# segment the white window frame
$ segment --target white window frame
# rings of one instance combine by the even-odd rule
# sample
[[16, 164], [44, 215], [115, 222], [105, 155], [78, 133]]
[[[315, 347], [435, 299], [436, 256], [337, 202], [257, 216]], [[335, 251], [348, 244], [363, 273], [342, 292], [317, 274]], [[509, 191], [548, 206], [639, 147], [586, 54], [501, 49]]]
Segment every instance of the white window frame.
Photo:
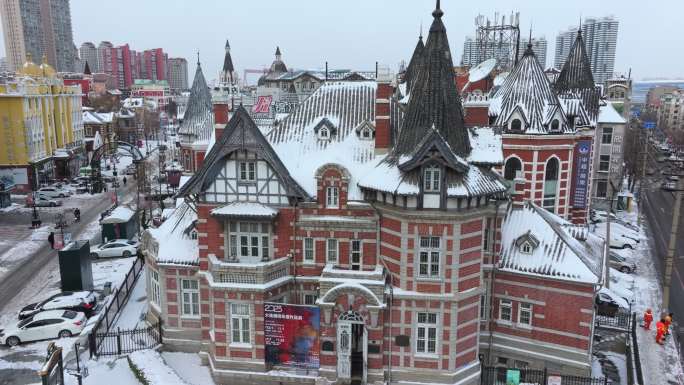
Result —
[[[607, 180], [598, 180], [596, 183], [596, 197], [599, 198], [607, 198], [608, 190], [608, 184]], [[601, 193], [603, 194], [599, 194], [600, 192], [599, 187], [601, 184], [605, 185], [605, 190]]]
[[304, 298], [303, 303], [306, 305], [315, 305], [318, 298], [319, 297], [315, 294], [304, 294]]
[[159, 272], [155, 270], [150, 269], [150, 277], [151, 289], [150, 287], [151, 302], [155, 305], [161, 307], [161, 289], [159, 277]]
[[432, 193], [439, 192], [441, 187], [441, 170], [438, 166], [432, 165], [426, 167], [423, 172], [423, 184], [424, 192], [428, 192]]
[[[532, 326], [533, 309], [533, 305], [530, 303], [519, 302], [518, 307], [518, 326], [526, 328], [531, 328]], [[524, 322], [522, 317], [523, 313], [527, 313], [529, 322]]]
[[[425, 279], [439, 279], [441, 275], [441, 238], [433, 236], [422, 236], [418, 238], [419, 246], [417, 262], [418, 264], [417, 272], [418, 278]], [[423, 267], [425, 267], [425, 273], [421, 272]]]
[[[326, 263], [332, 263], [336, 264], [339, 263], [339, 242], [337, 239], [333, 238], [328, 238], [326, 241]], [[331, 257], [331, 254], [334, 254], [334, 261]], [[334, 247], [332, 246], [334, 243]]]
[[[228, 224], [228, 239], [227, 258], [231, 258], [233, 255], [237, 258], [251, 258], [270, 259], [272, 247], [271, 246], [271, 231], [270, 224], [265, 222], [233, 221]], [[256, 247], [257, 255], [253, 255]], [[256, 238], [256, 244], [253, 242]], [[246, 250], [246, 254], [242, 253]]]
[[[427, 312], [416, 312], [416, 329], [415, 327], [416, 338], [415, 351], [417, 355], [433, 356], [437, 356], [439, 351], [438, 348], [438, 320], [439, 316], [437, 313]], [[433, 344], [431, 349], [430, 343]], [[434, 334], [431, 336], [431, 332]]]
[[[361, 270], [363, 263], [363, 245], [362, 240], [358, 239], [352, 239], [349, 246], [350, 254], [349, 258], [350, 270]], [[355, 256], [358, 256], [358, 262], [356, 263], [354, 262]]]
[[[311, 264], [315, 263], [315, 239], [311, 237], [305, 237], [303, 240], [302, 254], [304, 263], [311, 263]], [[310, 254], [310, 259], [306, 256]], [[310, 242], [310, 247], [308, 247], [309, 245], [306, 244]]]
[[[613, 127], [605, 127], [602, 129], [601, 144], [612, 144], [613, 142], [613, 133], [614, 135]], [[608, 140], [610, 141], [606, 141], [606, 138], [610, 139]], [[608, 132], [605, 131], [608, 130]]]
[[230, 315], [231, 341], [230, 346], [238, 346], [250, 347], [252, 346], [251, 339], [251, 306], [247, 303], [230, 303]]
[[238, 176], [239, 182], [244, 183], [255, 183], [257, 179], [257, 168], [256, 161], [238, 161]]
[[329, 127], [324, 126], [320, 128], [319, 133], [319, 138], [323, 140], [329, 140], [331, 136]]
[[327, 186], [326, 189], [326, 208], [332, 208], [336, 209], [339, 208], [339, 187], [335, 186]]
[[480, 320], [487, 320], [488, 318], [487, 297], [486, 290], [480, 297]]
[[527, 254], [531, 254], [533, 250], [532, 246], [529, 242], [525, 241], [520, 247], [521, 252]]
[[[603, 172], [609, 172], [610, 168], [611, 158], [609, 154], [599, 154], [599, 164], [598, 171]], [[607, 157], [609, 159], [606, 161], [602, 160], [603, 157]], [[606, 165], [605, 169], [601, 166], [605, 164]]]
[[[512, 301], [508, 299], [500, 299], [499, 302], [499, 321], [500, 323], [511, 324], [512, 322]], [[503, 318], [504, 312], [504, 308], [508, 309], [508, 319]]]
[[[187, 318], [200, 318], [200, 300], [199, 281], [194, 279], [180, 279], [181, 297], [181, 316]], [[186, 305], [188, 309], [186, 312]]]

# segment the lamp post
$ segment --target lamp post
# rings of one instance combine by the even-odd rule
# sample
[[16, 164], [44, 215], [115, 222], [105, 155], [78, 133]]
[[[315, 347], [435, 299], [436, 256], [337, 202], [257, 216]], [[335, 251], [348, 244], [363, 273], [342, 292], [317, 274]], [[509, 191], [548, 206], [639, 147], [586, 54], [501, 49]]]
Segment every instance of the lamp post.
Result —
[[672, 215], [672, 223], [670, 236], [668, 246], [668, 250], [665, 261], [665, 266], [663, 294], [663, 308], [669, 308], [670, 296], [670, 289], [672, 278], [674, 254], [675, 252], [677, 239], [682, 198], [684, 187], [684, 185], [680, 179], [677, 184], [677, 188], [675, 192], [675, 202]]

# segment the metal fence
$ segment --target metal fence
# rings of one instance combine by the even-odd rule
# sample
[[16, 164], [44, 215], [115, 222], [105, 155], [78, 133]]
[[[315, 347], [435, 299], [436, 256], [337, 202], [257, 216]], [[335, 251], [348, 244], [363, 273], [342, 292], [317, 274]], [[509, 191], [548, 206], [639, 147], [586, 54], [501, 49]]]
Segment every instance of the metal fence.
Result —
[[91, 346], [97, 346], [95, 353], [96, 356], [105, 355], [118, 355], [131, 353], [135, 351], [153, 348], [162, 343], [162, 328], [161, 322], [156, 325], [130, 330], [119, 330], [103, 333], [94, 333], [89, 336]]
[[608, 378], [598, 378], [563, 375], [557, 375], [549, 374], [546, 369], [541, 370], [535, 369], [518, 369], [502, 367], [487, 367], [483, 366], [481, 369], [481, 385], [508, 385], [510, 378], [517, 378], [518, 383], [545, 385], [548, 383], [549, 379], [555, 377], [560, 379], [562, 385], [609, 385], [614, 384]]
[[631, 356], [627, 356], [634, 359], [628, 359], [628, 363], [629, 361], [633, 367], [636, 377], [635, 382], [638, 384], [644, 384], [643, 374], [640, 359], [640, 354], [637, 337], [636, 331], [637, 323], [636, 318], [637, 316], [635, 311], [632, 315], [632, 321], [630, 334], [631, 342], [630, 346], [631, 350]]
[[[94, 335], [106, 334], [109, 330], [120, 311], [126, 303], [144, 267], [144, 258], [136, 258], [131, 268], [127, 273], [123, 282], [112, 294], [113, 298], [102, 311], [101, 317], [90, 333], [89, 340], [89, 348], [91, 357], [98, 353], [102, 339], [96, 339], [90, 338]], [[97, 343], [93, 345], [92, 341]]]
[[596, 326], [600, 328], [617, 330], [627, 332], [630, 330], [632, 315], [631, 310], [619, 309], [613, 316], [603, 315], [598, 315], [597, 313], [595, 320]]

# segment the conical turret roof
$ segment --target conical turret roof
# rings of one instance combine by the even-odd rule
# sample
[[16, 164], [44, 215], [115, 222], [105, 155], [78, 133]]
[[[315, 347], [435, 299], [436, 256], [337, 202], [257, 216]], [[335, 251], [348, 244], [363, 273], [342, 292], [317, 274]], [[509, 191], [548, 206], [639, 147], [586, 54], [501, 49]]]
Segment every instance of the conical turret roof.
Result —
[[[577, 37], [574, 43], [559, 75], [554, 85], [555, 90], [562, 99], [576, 99], [581, 100], [590, 121], [595, 121], [598, 116], [599, 108], [600, 90], [596, 87], [581, 30], [577, 32]], [[580, 112], [568, 111], [572, 115], [582, 115]], [[584, 122], [583, 124], [588, 124], [591, 122]]]
[[199, 140], [209, 140], [213, 129], [213, 116], [211, 95], [204, 76], [199, 61], [198, 63], [184, 117], [179, 129], [179, 134], [187, 137], [190, 141]]
[[223, 72], [226, 73], [231, 73], [235, 70], [234, 69], [233, 63], [230, 51], [230, 46], [228, 40], [226, 40], [226, 47], [225, 45], [226, 50], [224, 59], [223, 68]]
[[421, 34], [415, 48], [412, 56], [410, 60], [405, 74], [404, 79], [407, 85], [407, 89], [409, 91], [417, 74], [420, 70], [422, 66], [423, 60], [423, 55], [425, 47]]
[[426, 135], [434, 127], [445, 140], [455, 154], [465, 157], [470, 153], [471, 149], [467, 130], [465, 127], [461, 99], [456, 87], [453, 68], [453, 64], [445, 27], [441, 19], [443, 13], [440, 8], [438, 0], [436, 8], [432, 14], [434, 18], [430, 28], [428, 38], [424, 48], [422, 69], [416, 74], [414, 83], [411, 89], [411, 97], [404, 118], [398, 140], [393, 152], [394, 157], [411, 154]]

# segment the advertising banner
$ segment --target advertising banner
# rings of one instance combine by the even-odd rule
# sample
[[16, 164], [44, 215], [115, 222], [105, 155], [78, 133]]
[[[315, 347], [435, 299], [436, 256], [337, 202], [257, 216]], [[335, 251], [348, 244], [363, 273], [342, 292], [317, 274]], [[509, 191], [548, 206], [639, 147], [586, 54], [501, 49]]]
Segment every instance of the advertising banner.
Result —
[[590, 172], [591, 148], [591, 140], [581, 140], [576, 144], [574, 160], [575, 164], [573, 168], [574, 176], [572, 183], [572, 188], [571, 205], [575, 208], [586, 208], [589, 184]]
[[264, 303], [265, 360], [267, 365], [280, 366], [303, 369], [318, 369], [320, 364], [319, 354], [320, 350], [319, 334], [320, 330], [320, 312], [319, 307], [270, 303]]
[[272, 100], [272, 96], [259, 96], [257, 100], [257, 103], [254, 104], [252, 111], [254, 113], [269, 113]]

